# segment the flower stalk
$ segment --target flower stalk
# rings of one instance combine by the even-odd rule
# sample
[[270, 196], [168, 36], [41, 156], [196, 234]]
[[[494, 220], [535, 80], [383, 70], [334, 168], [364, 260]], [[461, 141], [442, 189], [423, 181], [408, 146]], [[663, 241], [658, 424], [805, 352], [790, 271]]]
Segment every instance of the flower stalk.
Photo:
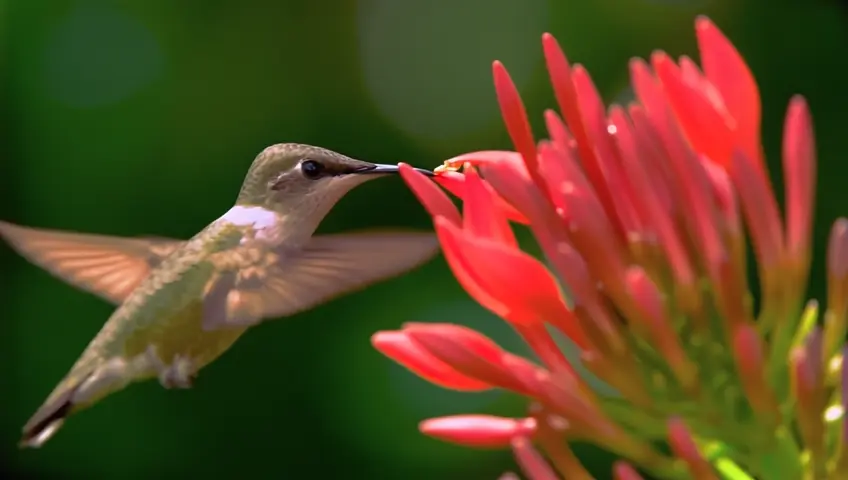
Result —
[[[420, 431], [439, 439], [471, 447], [511, 448], [524, 475], [531, 479], [592, 478], [568, 447], [571, 441], [590, 441], [622, 457], [612, 468], [615, 479], [640, 479], [640, 471], [668, 479], [838, 479], [848, 475], [847, 373], [842, 364], [848, 307], [848, 218], [835, 221], [827, 248], [827, 295], [821, 327], [817, 302], [805, 298], [811, 262], [816, 163], [812, 118], [803, 97], [791, 98], [784, 123], [783, 157], [785, 206], [781, 209], [775, 197], [760, 140], [761, 108], [757, 83], [738, 51], [713, 23], [701, 16], [695, 26], [702, 64], [656, 51], [648, 61], [633, 59], [629, 70], [638, 102], [606, 108], [586, 69], [570, 63], [552, 35], [543, 35], [542, 46], [559, 110], [544, 112], [549, 139], [535, 140], [523, 103], [504, 65], [493, 63], [494, 83], [503, 118], [516, 150], [470, 152], [447, 160], [433, 181], [403, 164], [400, 174], [431, 216], [448, 264], [460, 285], [479, 303], [508, 322], [535, 352], [539, 363], [506, 352], [485, 336], [459, 325], [409, 323], [398, 331], [376, 333], [371, 341], [378, 350], [423, 377], [446, 388], [475, 391], [499, 387], [529, 398], [527, 417], [515, 419], [468, 415], [424, 421]], [[549, 333], [551, 329], [564, 333], [581, 350], [581, 364], [619, 393], [615, 396], [594, 391], [566, 359]], [[515, 225], [528, 226], [551, 267], [520, 250], [513, 233]], [[747, 247], [752, 247], [757, 279], [747, 278]], [[442, 189], [462, 199], [460, 212]], [[758, 283], [761, 297], [754, 301], [751, 283]], [[657, 442], [668, 443], [670, 454], [657, 449]]]

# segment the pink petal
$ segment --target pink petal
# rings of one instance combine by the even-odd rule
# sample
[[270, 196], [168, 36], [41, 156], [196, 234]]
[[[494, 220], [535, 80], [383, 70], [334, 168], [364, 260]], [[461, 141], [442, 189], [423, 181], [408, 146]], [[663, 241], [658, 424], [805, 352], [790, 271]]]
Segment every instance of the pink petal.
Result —
[[633, 266], [628, 268], [626, 276], [626, 282], [628, 290], [636, 305], [638, 314], [632, 316], [633, 320], [642, 323], [642, 327], [649, 333], [650, 340], [685, 388], [693, 387], [696, 380], [697, 370], [685, 351], [678, 335], [669, 316], [660, 291], [641, 267]]
[[625, 240], [628, 233], [639, 231], [638, 220], [630, 202], [628, 191], [629, 187], [624, 180], [619, 162], [617, 158], [612, 137], [608, 134], [608, 124], [603, 102], [588, 72], [583, 67], [578, 65], [572, 72], [572, 80], [587, 134], [587, 138], [592, 144], [597, 163], [601, 170], [601, 178], [591, 178], [595, 190], [608, 192], [611, 201], [612, 209], [605, 212], [621, 241]]
[[695, 85], [686, 83], [678, 66], [664, 52], [655, 52], [652, 56], [652, 63], [677, 118], [694, 150], [705, 155], [726, 168], [729, 164], [735, 141], [732, 131], [733, 119], [723, 114], [711, 103]]
[[466, 171], [465, 175], [464, 220], [464, 229], [476, 236], [489, 239], [513, 248], [518, 248], [517, 242], [507, 219], [495, 205], [493, 192], [489, 189], [487, 184], [480, 177], [473, 168]]
[[492, 66], [495, 88], [503, 119], [516, 150], [521, 154], [529, 174], [537, 186], [544, 192], [545, 184], [538, 170], [535, 142], [533, 136], [524, 105], [516, 88], [509, 74], [501, 62], [495, 61]]
[[511, 445], [512, 438], [520, 437], [530, 437], [534, 435], [536, 430], [536, 421], [531, 418], [518, 419], [499, 417], [488, 415], [456, 415], [425, 420], [419, 426], [419, 430], [424, 434], [448, 442], [470, 447], [488, 447], [503, 448]]
[[445, 218], [455, 224], [460, 226], [462, 220], [458, 211], [455, 206], [450, 200], [445, 193], [440, 190], [430, 179], [407, 164], [399, 163], [400, 174], [403, 179], [428, 212], [434, 217], [439, 216]]
[[492, 311], [505, 319], [514, 323], [527, 325], [558, 319], [570, 327], [569, 334], [577, 344], [583, 346], [585, 341], [583, 335], [563, 301], [557, 282], [544, 265], [533, 257], [519, 250], [510, 248], [491, 241], [472, 237], [446, 221], [437, 221], [436, 226], [440, 236], [450, 237], [466, 260], [467, 266], [479, 280], [486, 297], [499, 299], [501, 309]]
[[[479, 273], [469, 261], [464, 252], [465, 245], [458, 239], [460, 230], [451, 222], [443, 217], [434, 217], [435, 229], [441, 245], [443, 254], [456, 279], [469, 295], [484, 307], [498, 315], [508, 312], [508, 308], [502, 300], [492, 294], [487, 285], [487, 279], [480, 277]], [[447, 228], [448, 225], [454, 228]]]
[[755, 413], [765, 424], [776, 427], [780, 420], [780, 415], [777, 402], [772, 389], [766, 382], [766, 369], [763, 343], [757, 330], [753, 325], [740, 325], [733, 334], [733, 340], [732, 349], [742, 385], [751, 406]]
[[383, 354], [428, 381], [445, 388], [463, 391], [483, 391], [488, 390], [493, 387], [481, 381], [461, 374], [430, 354], [419, 345], [412, 341], [404, 332], [394, 331], [382, 331], [374, 334], [371, 338], [372, 345]]
[[694, 273], [682, 240], [678, 234], [672, 218], [664, 211], [661, 193], [662, 180], [645, 168], [645, 158], [640, 149], [631, 126], [622, 109], [614, 107], [611, 111], [611, 120], [617, 130], [616, 138], [620, 153], [623, 158], [624, 171], [634, 189], [632, 200], [635, 207], [651, 230], [655, 232], [662, 247], [668, 257], [668, 263], [678, 284], [691, 286], [694, 282]]
[[[434, 179], [437, 183], [457, 197], [463, 200], [465, 195], [465, 174], [458, 172], [445, 172], [437, 175]], [[486, 187], [490, 192], [494, 199], [495, 205], [509, 220], [526, 225], [529, 223], [526, 217], [515, 208], [498, 195], [490, 185], [486, 184]], [[458, 157], [475, 158], [468, 163], [477, 164], [479, 159], [474, 155], [477, 153], [484, 154], [490, 152], [476, 152]], [[520, 156], [514, 152], [502, 152], [505, 153], [515, 154], [520, 162]]]
[[[568, 60], [553, 35], [546, 33], [542, 37], [543, 49], [550, 78], [558, 105], [567, 125], [571, 131], [577, 144], [581, 164], [592, 184], [598, 186], [605, 186], [602, 168], [595, 154], [593, 145], [587, 133], [582, 111], [572, 78], [572, 72]], [[610, 192], [603, 187], [597, 193], [605, 212], [613, 212], [613, 204]]]
[[759, 91], [754, 77], [739, 52], [715, 25], [707, 17], [701, 16], [696, 19], [696, 33], [702, 64], [707, 77], [712, 85], [720, 92], [727, 110], [735, 121], [737, 143], [748, 157], [752, 159], [760, 170], [764, 172], [760, 150], [760, 121], [761, 111]]

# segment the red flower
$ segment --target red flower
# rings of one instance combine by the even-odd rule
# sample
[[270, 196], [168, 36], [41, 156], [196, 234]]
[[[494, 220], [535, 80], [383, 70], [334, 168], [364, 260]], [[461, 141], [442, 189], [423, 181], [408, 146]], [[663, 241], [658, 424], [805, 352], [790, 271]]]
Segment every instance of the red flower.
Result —
[[[553, 36], [543, 35], [543, 47], [560, 112], [544, 113], [550, 140], [534, 141], [521, 99], [502, 63], [493, 63], [494, 82], [503, 117], [516, 151], [470, 152], [446, 161], [435, 181], [464, 201], [461, 214], [436, 183], [402, 164], [401, 175], [431, 215], [446, 258], [457, 280], [477, 302], [509, 322], [536, 352], [544, 365], [537, 365], [500, 349], [490, 340], [469, 329], [451, 324], [409, 324], [398, 332], [381, 332], [372, 337], [376, 348], [418, 374], [450, 389], [504, 388], [533, 399], [530, 417], [520, 420], [468, 415], [425, 421], [420, 428], [427, 435], [470, 446], [511, 446], [525, 474], [532, 478], [591, 478], [568, 449], [568, 440], [589, 440], [612, 450], [644, 470], [663, 477], [746, 478], [744, 470], [767, 479], [848, 475], [848, 429], [841, 417], [848, 402], [848, 383], [832, 372], [841, 368], [848, 286], [848, 219], [835, 223], [828, 251], [828, 307], [823, 330], [816, 328], [817, 305], [804, 299], [810, 265], [816, 161], [811, 117], [803, 97], [791, 99], [784, 129], [785, 215], [780, 214], [760, 144], [760, 100], [756, 82], [738, 51], [707, 18], [698, 18], [695, 26], [704, 72], [686, 56], [676, 62], [660, 51], [648, 63], [635, 58], [629, 66], [638, 103], [606, 109], [586, 69], [570, 65]], [[580, 347], [585, 366], [620, 392], [622, 398], [609, 398], [592, 390], [567, 362], [548, 333], [548, 325], [564, 333]], [[509, 221], [530, 226], [552, 269], [519, 249]], [[755, 310], [746, 275], [746, 237], [754, 247], [762, 299]], [[616, 479], [640, 478], [630, 463], [614, 466]], [[675, 457], [664, 455], [652, 445], [665, 438]], [[834, 394], [840, 383], [846, 394]], [[548, 459], [534, 448], [540, 444]]]

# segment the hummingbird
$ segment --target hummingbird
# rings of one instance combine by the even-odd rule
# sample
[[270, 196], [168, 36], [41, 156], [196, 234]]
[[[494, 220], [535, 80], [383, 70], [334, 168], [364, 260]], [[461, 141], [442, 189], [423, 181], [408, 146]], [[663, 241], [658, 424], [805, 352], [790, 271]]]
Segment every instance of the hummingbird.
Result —
[[[399, 172], [399, 166], [365, 162], [320, 147], [288, 143], [269, 146], [257, 155], [245, 177], [234, 206], [187, 241], [155, 237], [128, 238], [40, 229], [0, 222], [0, 234], [14, 250], [34, 264], [78, 288], [118, 306], [63, 379], [24, 426], [20, 447], [39, 448], [56, 433], [68, 417], [135, 382], [157, 378], [163, 388], [190, 388], [199, 370], [225, 353], [247, 329], [269, 319], [289, 316], [373, 283], [397, 276], [426, 262], [438, 253], [438, 241], [433, 233], [395, 231], [313, 235], [323, 218], [347, 192], [368, 180]], [[415, 169], [431, 177], [433, 172]]]

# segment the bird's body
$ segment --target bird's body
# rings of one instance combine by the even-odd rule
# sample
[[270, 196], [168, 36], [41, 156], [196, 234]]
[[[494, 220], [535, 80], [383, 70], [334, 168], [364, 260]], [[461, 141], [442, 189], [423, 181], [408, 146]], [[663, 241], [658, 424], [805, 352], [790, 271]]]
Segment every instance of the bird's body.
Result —
[[[312, 236], [317, 225], [339, 197], [364, 179], [352, 175], [386, 167], [358, 161], [315, 147], [286, 144], [267, 148], [253, 164], [235, 206], [189, 240], [133, 239], [40, 230], [0, 222], [0, 234], [24, 256], [69, 282], [117, 304], [117, 308], [50, 396], [24, 427], [23, 446], [40, 446], [61, 426], [65, 418], [131, 383], [156, 377], [167, 388], [188, 388], [199, 370], [227, 351], [246, 330], [264, 319], [292, 315], [335, 296], [397, 274], [429, 259], [438, 249], [432, 234], [399, 232], [346, 234]], [[292, 171], [307, 162], [322, 161], [322, 168], [335, 167], [338, 171], [329, 182], [348, 182], [319, 190]], [[287, 161], [261, 172], [263, 155], [276, 154]], [[278, 189], [284, 198], [271, 198]], [[322, 177], [307, 175], [314, 183]], [[286, 198], [294, 189], [299, 196]], [[281, 183], [288, 188], [273, 188]]]

